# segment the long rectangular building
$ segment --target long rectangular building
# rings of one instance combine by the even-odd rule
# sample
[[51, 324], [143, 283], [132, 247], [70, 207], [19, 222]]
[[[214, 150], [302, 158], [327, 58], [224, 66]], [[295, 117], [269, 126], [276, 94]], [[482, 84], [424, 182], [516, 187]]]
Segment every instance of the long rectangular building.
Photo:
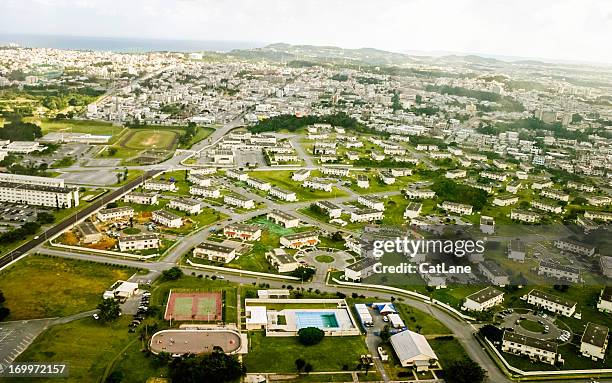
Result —
[[71, 208], [79, 205], [79, 193], [77, 188], [64, 187], [12, 182], [0, 181], [0, 201], [5, 202], [18, 203], [22, 203], [30, 205], [44, 206], [58, 208]]

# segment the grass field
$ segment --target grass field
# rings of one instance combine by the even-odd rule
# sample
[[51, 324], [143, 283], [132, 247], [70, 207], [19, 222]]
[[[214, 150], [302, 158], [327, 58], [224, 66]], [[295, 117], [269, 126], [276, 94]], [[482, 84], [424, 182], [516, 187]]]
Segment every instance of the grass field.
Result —
[[6, 298], [6, 306], [12, 310], [8, 320], [16, 320], [51, 317], [60, 317], [94, 309], [99, 302], [103, 293], [111, 284], [117, 280], [129, 278], [137, 270], [104, 265], [97, 263], [42, 256], [30, 255], [9, 268], [0, 273], [0, 287]]
[[172, 150], [174, 148], [176, 141], [180, 134], [179, 132], [172, 130], [132, 129], [127, 133], [119, 143], [119, 145], [129, 149], [134, 149], [138, 150], [151, 149]]
[[334, 262], [335, 258], [329, 255], [319, 255], [315, 257], [315, 259], [316, 261], [322, 263], [330, 263]]
[[255, 172], [250, 172], [249, 175], [255, 178], [265, 181], [269, 181], [274, 186], [280, 187], [280, 188], [295, 192], [298, 200], [302, 201], [344, 197], [348, 195], [347, 193], [333, 186], [333, 192], [327, 192], [323, 191], [306, 189], [301, 186], [301, 182], [298, 182], [291, 180], [291, 171], [257, 171]]
[[51, 132], [80, 133], [86, 133], [98, 135], [108, 135], [112, 136], [121, 132], [125, 128], [116, 126], [109, 122], [74, 120], [54, 120], [30, 118], [24, 118], [24, 121], [33, 122], [40, 126], [43, 134]]
[[[167, 368], [155, 364], [142, 353], [143, 346], [136, 333], [128, 333], [126, 329], [130, 321], [128, 316], [108, 325], [103, 325], [91, 318], [84, 319], [52, 327], [41, 334], [24, 353], [20, 355], [17, 361], [66, 362], [69, 366], [69, 377], [64, 379], [53, 378], [48, 379], [36, 378], [37, 382], [98, 382], [105, 375], [117, 369], [123, 373], [122, 383], [143, 383], [150, 377], [156, 377], [167, 376]], [[75, 343], [75, 339], [81, 340]], [[0, 378], [0, 382], [6, 381]]]
[[250, 332], [249, 337], [250, 342], [249, 353], [243, 358], [248, 372], [284, 372], [291, 373], [295, 372], [295, 360], [301, 358], [312, 365], [314, 371], [341, 371], [344, 364], [350, 369], [355, 369], [360, 355], [368, 353], [363, 337], [358, 336], [342, 337], [325, 337], [319, 344], [311, 346], [302, 346], [296, 337], [265, 337], [264, 332]]

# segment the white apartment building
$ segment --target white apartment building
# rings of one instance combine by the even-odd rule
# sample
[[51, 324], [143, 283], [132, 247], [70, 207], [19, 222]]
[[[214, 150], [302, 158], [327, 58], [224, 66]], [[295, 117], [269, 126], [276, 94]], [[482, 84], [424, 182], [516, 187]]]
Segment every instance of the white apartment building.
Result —
[[212, 184], [212, 179], [204, 175], [198, 174], [197, 174], [190, 172], [188, 176], [187, 180], [193, 184], [202, 187], [210, 187]]
[[598, 211], [590, 211], [586, 210], [584, 214], [585, 218], [599, 221], [610, 222], [612, 221], [612, 213], [608, 212]]
[[169, 208], [174, 209], [185, 212], [189, 214], [198, 214], [202, 211], [202, 207], [201, 202], [195, 199], [189, 198], [177, 198], [171, 200], [168, 205]]
[[229, 205], [236, 206], [245, 209], [251, 209], [255, 208], [255, 203], [253, 199], [235, 194], [229, 194], [224, 196], [224, 203], [228, 204]]
[[567, 239], [559, 239], [554, 241], [554, 246], [559, 249], [564, 251], [568, 251], [574, 253], [586, 256], [591, 256], [595, 255], [596, 248], [590, 245], [578, 242]]
[[232, 261], [236, 256], [236, 252], [234, 248], [210, 242], [203, 242], [194, 248], [193, 253], [194, 257], [200, 258], [215, 262], [228, 263]]
[[408, 188], [409, 189], [405, 189], [405, 194], [406, 198], [411, 199], [429, 199], [434, 198], [436, 193], [433, 191], [428, 189], [424, 189]]
[[451, 179], [455, 179], [464, 178], [467, 176], [467, 171], [463, 169], [456, 169], [452, 170], [448, 170], [445, 175], [445, 178]]
[[236, 169], [227, 169], [225, 174], [227, 178], [239, 180], [237, 181], [246, 181], [250, 177], [247, 173], [240, 171]]
[[558, 264], [558, 263], [544, 260], [540, 262], [538, 269], [538, 275], [542, 275], [553, 278], [557, 279], [570, 281], [576, 284], [580, 279], [580, 270], [577, 268], [571, 266]]
[[315, 179], [308, 180], [310, 179], [308, 179], [304, 181], [302, 185], [304, 188], [308, 188], [316, 190], [321, 190], [327, 192], [332, 192], [333, 184], [332, 182], [320, 179]]
[[368, 177], [365, 175], [358, 175], [357, 178], [357, 187], [362, 188], [369, 188], [369, 186], [370, 186]]
[[389, 185], [393, 184], [396, 182], [396, 178], [395, 177], [391, 172], [387, 171], [383, 171], [382, 173], [381, 171], [378, 175], [380, 179], [384, 184]]
[[365, 208], [363, 209], [358, 209], [351, 212], [350, 221], [354, 223], [357, 222], [370, 222], [379, 220], [383, 220], [384, 215], [383, 211], [378, 210], [369, 208]]
[[554, 295], [543, 292], [539, 290], [533, 289], [527, 294], [527, 302], [532, 305], [545, 309], [551, 312], [563, 315], [569, 317], [573, 316], [576, 310], [577, 303], [573, 301]]
[[462, 309], [470, 311], [484, 311], [489, 309], [503, 302], [504, 293], [496, 288], [490, 286], [485, 288], [466, 297]]
[[553, 183], [552, 181], [548, 180], [536, 180], [531, 184], [531, 188], [537, 190], [541, 190], [547, 188], [552, 188], [554, 184]]
[[60, 178], [56, 178], [36, 176], [14, 174], [8, 173], [0, 173], [0, 183], [8, 182], [9, 183], [13, 183], [44, 186], [59, 187], [65, 187], [65, 183], [64, 179]]
[[292, 175], [292, 179], [293, 181], [302, 182], [307, 179], [310, 175], [310, 170], [308, 169], [302, 169], [295, 171]]
[[346, 177], [350, 174], [350, 169], [346, 167], [332, 167], [326, 166], [321, 169], [322, 173], [325, 175], [335, 176]]
[[177, 189], [175, 183], [167, 181], [161, 180], [148, 180], [144, 183], [143, 187], [145, 190], [162, 191], [176, 191]]
[[419, 216], [422, 210], [422, 208], [423, 204], [421, 203], [414, 202], [410, 202], [406, 207], [403, 215], [404, 219], [415, 218]]
[[511, 195], [501, 195], [497, 196], [493, 199], [492, 204], [496, 206], [509, 206], [518, 203], [519, 199], [517, 196]]
[[511, 210], [511, 219], [516, 220], [527, 223], [535, 223], [539, 222], [541, 218], [539, 214], [524, 210], [515, 209]]
[[248, 241], [256, 241], [260, 239], [262, 233], [260, 228], [256, 226], [236, 223], [237, 224], [230, 224], [224, 227], [224, 236], [231, 238], [235, 238]]
[[164, 226], [171, 228], [180, 228], [182, 225], [182, 218], [174, 214], [164, 210], [156, 210], [158, 211], [153, 211], [152, 216], [152, 221]]
[[124, 202], [129, 203], [141, 204], [148, 205], [155, 205], [159, 203], [157, 194], [148, 193], [132, 192], [124, 196]]
[[280, 237], [280, 244], [287, 248], [295, 249], [299, 249], [305, 246], [316, 246], [320, 242], [318, 238], [318, 232], [314, 231], [310, 231], [308, 232], [304, 232], [287, 235]]
[[26, 184], [10, 182], [0, 182], [0, 201], [5, 202], [18, 203], [22, 203], [30, 205], [43, 206], [58, 208], [70, 208], [79, 204], [79, 193], [77, 188], [50, 186], [31, 184]]
[[295, 192], [289, 191], [276, 187], [271, 187], [269, 191], [270, 195], [285, 201], [289, 202], [293, 202], [297, 201], [297, 196]]
[[266, 215], [267, 219], [273, 222], [286, 228], [291, 228], [299, 226], [299, 218], [287, 212], [279, 210], [273, 210]]
[[537, 209], [543, 211], [550, 213], [561, 214], [563, 210], [563, 208], [553, 202], [548, 202], [540, 200], [534, 200], [530, 202], [532, 206]]
[[602, 312], [611, 313], [612, 313], [612, 286], [607, 286], [602, 289], [597, 305], [597, 309]]
[[210, 198], [219, 198], [221, 197], [221, 193], [219, 188], [209, 187], [191, 186], [188, 192], [192, 195], [205, 197]]
[[288, 253], [282, 248], [276, 248], [271, 251], [265, 253], [266, 258], [271, 265], [276, 268], [279, 273], [285, 273], [293, 271], [300, 267], [301, 265], [295, 258], [294, 256]]
[[480, 174], [480, 176], [487, 179], [496, 180], [501, 182], [505, 182], [507, 179], [507, 175], [502, 173], [495, 173], [491, 172], [483, 171]]
[[502, 342], [502, 351], [505, 352], [517, 355], [527, 356], [532, 360], [554, 365], [557, 357], [557, 343], [553, 341], [542, 340], [525, 336], [510, 332], [504, 331]]
[[444, 201], [440, 206], [443, 210], [457, 214], [464, 215], [471, 215], [474, 208], [470, 205], [452, 202], [448, 201]]
[[384, 202], [374, 197], [362, 195], [358, 197], [357, 202], [367, 207], [367, 208], [374, 209], [380, 211], [384, 211], [385, 209]]
[[329, 217], [333, 219], [335, 218], [339, 218], [340, 217], [342, 213], [342, 209], [338, 206], [331, 202], [323, 200], [319, 201], [316, 201], [315, 204], [317, 206], [321, 209], [326, 212]]
[[136, 234], [138, 235], [121, 236], [118, 240], [118, 244], [120, 251], [124, 252], [127, 251], [154, 249], [159, 248], [160, 243], [157, 234]]
[[369, 257], [365, 257], [352, 264], [346, 266], [344, 270], [345, 279], [355, 282], [360, 281], [368, 277], [373, 274], [373, 270], [374, 266], [378, 261], [374, 258]]
[[553, 189], [545, 188], [541, 190], [541, 196], [544, 197], [559, 201], [568, 202], [570, 197], [569, 194], [567, 194], [561, 191]]
[[127, 206], [123, 207], [119, 207], [99, 210], [97, 214], [97, 219], [102, 222], [114, 221], [123, 220], [128, 220], [134, 216], [134, 208]]
[[246, 181], [247, 185], [256, 189], [264, 191], [269, 191], [272, 185], [268, 182], [253, 178], [248, 178]]
[[608, 342], [608, 335], [609, 331], [608, 327], [589, 322], [585, 330], [581, 339], [580, 353], [584, 356], [596, 361], [603, 360], [605, 359]]

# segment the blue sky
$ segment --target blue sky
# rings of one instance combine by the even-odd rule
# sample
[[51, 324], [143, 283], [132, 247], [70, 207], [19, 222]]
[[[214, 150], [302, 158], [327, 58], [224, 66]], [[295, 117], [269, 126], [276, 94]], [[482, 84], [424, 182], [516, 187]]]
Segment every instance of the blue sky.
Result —
[[371, 47], [395, 51], [448, 52], [482, 53], [496, 55], [612, 63], [612, 51], [609, 40], [612, 35], [612, 1], [602, 0], [326, 0], [68, 0], [1, 0], [0, 33], [52, 34], [59, 35], [238, 41], [281, 42], [322, 45], [335, 45], [350, 48]]

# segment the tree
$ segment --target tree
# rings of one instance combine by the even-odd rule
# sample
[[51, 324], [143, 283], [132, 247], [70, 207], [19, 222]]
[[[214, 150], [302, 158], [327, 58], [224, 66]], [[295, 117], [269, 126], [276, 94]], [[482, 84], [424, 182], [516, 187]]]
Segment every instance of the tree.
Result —
[[178, 358], [173, 360], [170, 365], [170, 376], [173, 382], [192, 383], [223, 383], [237, 380], [247, 372], [245, 368], [235, 355], [226, 355], [220, 347], [214, 347], [213, 352], [207, 355], [188, 355], [182, 358]]
[[162, 280], [167, 281], [171, 281], [178, 280], [183, 275], [182, 270], [178, 267], [176, 266], [164, 271], [163, 271], [161, 276]]
[[0, 291], [0, 321], [4, 320], [5, 318], [9, 316], [11, 310], [6, 307], [4, 307], [4, 302], [5, 304], [6, 299], [2, 291]]
[[445, 375], [449, 383], [483, 383], [486, 377], [486, 371], [471, 359], [464, 359], [466, 360], [457, 361], [449, 365], [446, 369]]
[[121, 314], [121, 309], [119, 305], [118, 301], [112, 298], [107, 299], [103, 299], [101, 303], [96, 307], [99, 311], [98, 315], [102, 321], [106, 322], [110, 322], [116, 320]]
[[120, 183], [122, 179], [123, 176], [122, 173], [116, 173], [117, 181], [117, 183]]
[[383, 343], [388, 343], [391, 336], [390, 330], [390, 326], [386, 324], [380, 332], [380, 337]]
[[311, 268], [303, 266], [301, 266], [291, 272], [290, 275], [299, 278], [303, 281], [305, 281], [310, 280], [315, 273], [315, 270]]
[[105, 383], [119, 383], [123, 380], [124, 376], [122, 372], [117, 370], [115, 371], [114, 371], [105, 379]]
[[342, 233], [338, 231], [335, 231], [331, 237], [332, 240], [336, 242], [341, 242], [343, 240]]
[[299, 372], [301, 372], [304, 368], [306, 364], [306, 362], [304, 359], [300, 358], [299, 358], [295, 360], [296, 370]]
[[304, 367], [304, 372], [308, 373], [307, 374], [313, 371], [313, 367], [312, 364], [308, 363], [306, 363], [306, 365]]
[[298, 332], [298, 338], [301, 344], [308, 346], [314, 345], [319, 343], [324, 337], [324, 332], [320, 329], [316, 327], [303, 327]]
[[55, 216], [47, 212], [39, 212], [41, 213], [37, 213], [37, 221], [41, 224], [49, 224], [54, 222], [55, 220]]

